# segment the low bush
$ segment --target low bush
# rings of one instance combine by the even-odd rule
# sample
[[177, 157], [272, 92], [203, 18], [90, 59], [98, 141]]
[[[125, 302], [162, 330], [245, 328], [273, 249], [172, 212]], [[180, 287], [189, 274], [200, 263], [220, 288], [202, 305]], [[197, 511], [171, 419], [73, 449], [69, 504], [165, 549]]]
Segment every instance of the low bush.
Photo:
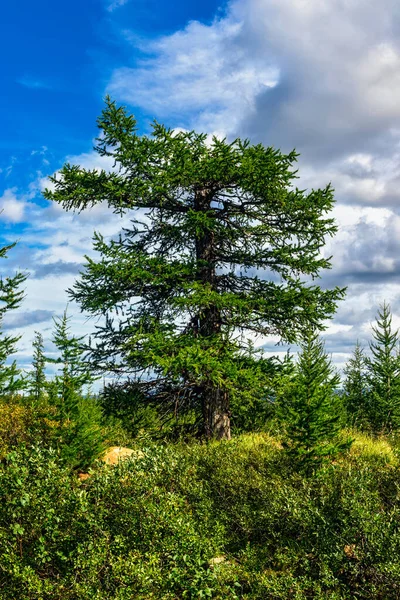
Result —
[[17, 395], [0, 398], [0, 460], [11, 450], [22, 444], [33, 444], [38, 439], [44, 442], [51, 437], [52, 422], [48, 417], [54, 416], [56, 410], [50, 406], [44, 411], [38, 407], [34, 408], [31, 404], [26, 402], [22, 396]]
[[[53, 451], [35, 447], [13, 451], [0, 464], [0, 600], [65, 600], [196, 599], [201, 598], [259, 600], [316, 599], [394, 599], [400, 597], [400, 524], [399, 465], [395, 455], [382, 442], [364, 438], [347, 454], [321, 469], [311, 478], [293, 472], [277, 440], [265, 433], [239, 436], [229, 442], [156, 445], [151, 443], [132, 459], [113, 467], [97, 464], [85, 482], [80, 482]], [[376, 456], [391, 457], [377, 460]]]
[[46, 396], [37, 401], [32, 397], [15, 395], [0, 399], [0, 458], [21, 445], [39, 444], [43, 447], [52, 447], [58, 450], [59, 459], [65, 462], [70, 468], [78, 470], [85, 470], [102, 454], [107, 446], [116, 442], [120, 443], [121, 434], [112, 427], [108, 427], [106, 422], [102, 418], [101, 409], [95, 397], [86, 396], [78, 397], [76, 401], [76, 413], [75, 418], [64, 418], [58, 406], [53, 403]]

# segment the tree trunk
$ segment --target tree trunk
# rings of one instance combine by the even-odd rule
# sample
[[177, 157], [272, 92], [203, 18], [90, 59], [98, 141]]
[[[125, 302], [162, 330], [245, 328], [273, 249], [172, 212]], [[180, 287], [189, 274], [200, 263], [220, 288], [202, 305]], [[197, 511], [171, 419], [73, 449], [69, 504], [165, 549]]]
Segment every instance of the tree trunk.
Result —
[[[204, 432], [207, 439], [230, 439], [231, 435], [230, 428], [230, 421], [229, 398], [228, 393], [220, 387], [213, 386], [205, 381], [198, 389], [202, 407]], [[215, 246], [214, 231], [205, 229], [196, 239], [196, 258], [198, 262], [198, 280], [204, 284], [208, 284], [212, 289], [216, 289], [215, 253]], [[197, 318], [197, 335], [206, 338], [221, 335], [221, 314], [216, 306], [208, 306]], [[201, 212], [211, 210], [212, 193], [203, 188], [196, 191], [195, 196], [195, 210]]]
[[208, 387], [204, 386], [202, 390], [202, 402], [204, 425], [204, 432], [207, 439], [227, 440], [231, 439], [229, 401], [228, 394], [220, 388], [216, 387]]

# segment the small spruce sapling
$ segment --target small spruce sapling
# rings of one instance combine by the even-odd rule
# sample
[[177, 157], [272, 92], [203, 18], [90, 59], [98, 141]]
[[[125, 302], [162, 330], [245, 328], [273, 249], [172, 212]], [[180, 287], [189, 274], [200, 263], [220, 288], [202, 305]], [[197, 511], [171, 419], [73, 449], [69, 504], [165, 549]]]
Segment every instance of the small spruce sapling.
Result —
[[42, 334], [36, 331], [34, 339], [32, 343], [33, 349], [33, 356], [32, 363], [33, 369], [29, 375], [29, 392], [32, 399], [35, 404], [39, 404], [43, 399], [45, 395], [46, 383], [45, 366], [46, 362], [46, 358], [44, 354], [44, 343]]
[[301, 345], [301, 350], [294, 376], [285, 387], [285, 391], [279, 403], [279, 411], [285, 424], [286, 435], [283, 443], [286, 453], [292, 460], [297, 469], [307, 473], [311, 473], [325, 462], [333, 459], [351, 446], [352, 441], [348, 439], [344, 440], [340, 439], [339, 434], [342, 425], [343, 409], [337, 390], [340, 379], [324, 349], [324, 344], [315, 332], [309, 332]]
[[370, 397], [368, 388], [366, 368], [367, 368], [367, 360], [363, 349], [357, 340], [353, 354], [344, 368], [345, 379], [343, 389], [343, 400], [347, 416], [347, 421], [350, 425], [363, 428], [368, 425], [370, 409], [369, 402]]
[[399, 343], [398, 330], [392, 330], [392, 317], [390, 307], [385, 301], [378, 311], [376, 325], [372, 327], [374, 341], [370, 342], [371, 358], [367, 359], [368, 383], [370, 390], [370, 419], [373, 429], [377, 432], [388, 432], [400, 428], [400, 362], [397, 349]]
[[51, 400], [56, 404], [59, 412], [60, 426], [58, 433], [59, 437], [58, 441], [62, 454], [71, 466], [83, 469], [88, 468], [104, 449], [104, 438], [101, 425], [102, 415], [101, 407], [90, 393], [84, 394], [84, 387], [92, 384], [96, 380], [89, 371], [83, 356], [84, 351], [82, 345], [85, 336], [77, 337], [70, 334], [69, 319], [66, 309], [61, 318], [54, 318], [54, 326], [53, 341], [60, 353], [59, 359], [47, 359], [48, 362], [59, 364], [61, 369], [61, 374], [57, 374], [49, 387]]
[[70, 319], [67, 315], [67, 311], [65, 310], [62, 317], [53, 318], [54, 324], [54, 329], [52, 341], [60, 352], [59, 358], [55, 359], [48, 359], [46, 361], [61, 365], [61, 374], [57, 374], [55, 379], [61, 410], [65, 418], [69, 418], [75, 413], [76, 409], [77, 400], [81, 395], [84, 386], [89, 385], [95, 380], [89, 372], [83, 358], [82, 342], [85, 336], [78, 337], [70, 335], [70, 328], [68, 323]]

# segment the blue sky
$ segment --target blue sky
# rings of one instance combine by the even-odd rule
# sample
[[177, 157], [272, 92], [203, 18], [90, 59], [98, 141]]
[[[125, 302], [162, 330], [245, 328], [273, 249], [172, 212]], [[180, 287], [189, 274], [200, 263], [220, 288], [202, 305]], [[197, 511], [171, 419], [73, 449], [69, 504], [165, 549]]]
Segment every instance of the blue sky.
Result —
[[[189, 19], [199, 19], [203, 22], [210, 22], [220, 8], [214, 0], [193, 4], [182, 1], [172, 3], [153, 0], [137, 0], [114, 6], [100, 0], [71, 1], [66, 4], [40, 0], [34, 3], [20, 0], [3, 4], [0, 26], [0, 50], [2, 57], [2, 93], [0, 99], [1, 130], [0, 155], [1, 168], [7, 169], [12, 158], [15, 163], [24, 162], [32, 151], [47, 147], [49, 151], [47, 158], [54, 167], [70, 153], [78, 154], [88, 149], [95, 130], [95, 118], [101, 110], [104, 94], [114, 69], [122, 65], [134, 65], [142, 53], [129, 39], [129, 33], [143, 42], [160, 35], [167, 35], [185, 26]], [[28, 174], [19, 168], [18, 182]], [[37, 167], [37, 160], [32, 160], [32, 168]], [[136, 110], [140, 117], [143, 111]]]
[[[391, 303], [397, 326], [400, 322], [400, 13], [398, 0], [382, 0], [379, 4], [370, 0], [329, 0], [235, 0], [226, 4], [215, 0], [162, 2], [154, 0], [72, 0], [68, 3], [14, 1], [1, 6], [0, 49], [2, 59], [0, 109], [0, 244], [18, 240], [18, 244], [1, 267], [5, 276], [20, 267], [28, 272], [24, 305], [4, 322], [7, 329], [23, 334], [17, 359], [24, 366], [30, 365], [32, 332], [41, 330], [51, 351], [52, 316], [61, 314], [68, 300], [65, 290], [72, 285], [83, 262], [83, 255], [91, 252], [91, 238], [95, 228], [106, 235], [115, 235], [123, 223], [101, 206], [81, 216], [67, 214], [40, 196], [48, 177], [67, 160], [92, 168], [109, 166], [92, 152], [97, 120], [107, 93], [130, 108], [138, 118], [140, 130], [145, 132], [154, 117], [172, 127], [192, 128], [228, 137], [241, 136], [289, 151], [294, 147], [301, 153], [299, 164], [302, 187], [320, 187], [331, 181], [336, 191], [337, 204], [334, 213], [341, 230], [325, 251], [333, 254], [333, 270], [323, 275], [322, 285], [348, 285], [348, 292], [325, 336], [327, 348], [340, 368], [346, 361], [357, 338], [367, 344], [371, 324], [380, 302], [386, 299]], [[90, 332], [94, 326], [72, 303], [69, 308], [76, 333]]]

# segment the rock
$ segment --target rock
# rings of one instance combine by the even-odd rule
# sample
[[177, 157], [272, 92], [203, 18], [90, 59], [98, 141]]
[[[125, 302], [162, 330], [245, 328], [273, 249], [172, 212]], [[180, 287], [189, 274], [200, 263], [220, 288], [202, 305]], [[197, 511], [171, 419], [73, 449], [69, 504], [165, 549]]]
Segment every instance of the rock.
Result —
[[103, 455], [101, 459], [104, 463], [111, 465], [116, 465], [119, 461], [124, 460], [131, 457], [137, 458], [141, 458], [143, 456], [143, 452], [124, 447], [115, 446], [107, 449]]
[[[136, 458], [140, 458], [144, 456], [143, 452], [139, 450], [134, 450], [129, 448], [117, 446], [113, 446], [108, 448], [102, 456], [100, 460], [108, 465], [116, 465], [119, 461], [127, 459], [132, 457]], [[83, 482], [90, 478], [92, 474], [80, 472], [77, 476], [80, 481]]]
[[209, 560], [209, 565], [212, 566], [223, 563], [226, 561], [226, 557], [223, 555], [212, 558], [212, 559]]

